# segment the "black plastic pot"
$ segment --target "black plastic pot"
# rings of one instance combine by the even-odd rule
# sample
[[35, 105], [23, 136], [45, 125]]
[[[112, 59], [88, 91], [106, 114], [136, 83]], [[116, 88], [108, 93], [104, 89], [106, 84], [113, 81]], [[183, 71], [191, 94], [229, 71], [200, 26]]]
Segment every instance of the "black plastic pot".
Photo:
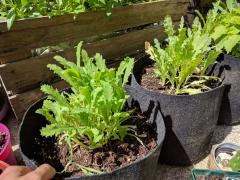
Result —
[[194, 95], [172, 95], [162, 94], [158, 92], [145, 89], [140, 84], [142, 74], [144, 67], [151, 65], [152, 62], [148, 58], [144, 58], [136, 62], [133, 71], [131, 82], [131, 86], [137, 89], [141, 94], [145, 94], [149, 96], [149, 101], [155, 100], [158, 104], [158, 107], [162, 114], [163, 115], [166, 128], [166, 137], [164, 141], [160, 159], [161, 162], [171, 165], [177, 165], [182, 166], [189, 165], [201, 159], [210, 149], [210, 142], [217, 123], [223, 92], [225, 87], [221, 86], [210, 91]]
[[223, 81], [223, 82], [226, 86], [225, 92], [224, 93], [223, 100], [220, 112], [219, 119], [219, 124], [226, 125], [232, 125], [240, 123], [240, 70], [240, 58], [235, 57], [230, 55], [224, 54], [225, 55], [221, 55], [218, 59], [219, 63], [213, 66], [213, 68], [211, 74], [221, 77], [222, 77]]
[[[155, 178], [155, 172], [158, 162], [158, 160], [162, 145], [165, 135], [165, 128], [162, 116], [155, 106], [152, 106], [151, 112], [154, 111], [154, 113], [145, 112], [146, 115], [150, 114], [149, 118], [149, 122], [153, 122], [156, 126], [156, 130], [158, 133], [157, 140], [158, 146], [145, 157], [141, 159], [136, 160], [135, 162], [124, 167], [122, 167], [110, 173], [105, 173], [98, 175], [79, 177], [70, 177], [64, 179], [69, 179], [73, 180], [77, 179], [82, 180], [142, 180], [151, 179], [151, 180]], [[35, 145], [34, 138], [39, 135], [41, 127], [45, 126], [47, 122], [44, 117], [40, 115], [35, 113], [36, 110], [41, 107], [43, 102], [45, 98], [40, 100], [31, 106], [24, 115], [19, 134], [21, 154], [26, 165], [35, 168], [40, 165], [34, 158], [33, 151], [37, 152], [38, 150]], [[129, 99], [129, 104], [135, 105], [136, 103], [141, 104], [133, 100], [134, 97]], [[127, 88], [130, 95], [135, 92], [132, 87]]]

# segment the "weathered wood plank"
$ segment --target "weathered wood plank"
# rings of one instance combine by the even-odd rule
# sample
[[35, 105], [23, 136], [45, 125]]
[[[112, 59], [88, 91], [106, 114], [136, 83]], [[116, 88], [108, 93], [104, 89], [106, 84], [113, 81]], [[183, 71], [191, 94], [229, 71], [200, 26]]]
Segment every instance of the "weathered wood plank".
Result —
[[[53, 75], [51, 71], [46, 68], [47, 64], [52, 63], [56, 63], [53, 57], [57, 53], [41, 56], [28, 59], [0, 66], [0, 74], [3, 80], [8, 91], [12, 91], [13, 94], [20, 93], [38, 86], [43, 81], [49, 80]], [[90, 44], [86, 44], [84, 48], [87, 50], [90, 55], [92, 55], [98, 52], [102, 54], [106, 59], [117, 57], [130, 53], [139, 49], [144, 49], [144, 41], [152, 41], [154, 37], [161, 39], [165, 36], [161, 27], [154, 27], [148, 29], [131, 32], [126, 34], [109, 39], [96, 42]], [[71, 49], [58, 53], [67, 59], [75, 61], [75, 49]]]
[[[29, 28], [23, 28], [21, 24], [17, 22], [11, 31], [5, 31], [0, 34], [0, 51], [4, 51], [9, 49], [26, 48], [36, 48], [44, 46], [55, 45], [61, 42], [63, 42], [76, 38], [81, 38], [108, 33], [155, 22], [157, 22], [162, 19], [168, 14], [172, 16], [174, 20], [178, 20], [181, 16], [185, 14], [187, 9], [187, 5], [189, 0], [162, 0], [160, 1], [135, 5], [119, 8], [113, 10], [112, 16], [107, 17], [104, 11], [82, 13], [73, 21], [72, 17], [70, 22], [70, 15], [62, 16], [57, 17], [50, 19], [42, 18], [44, 19], [39, 19], [41, 25], [45, 22], [48, 26], [38, 26], [38, 21], [34, 20], [25, 20], [31, 24], [25, 25]], [[24, 24], [25, 21], [20, 21]], [[21, 26], [19, 29], [17, 26]], [[35, 23], [36, 27], [33, 26]]]
[[[24, 48], [12, 50], [8, 52], [4, 52], [0, 53], [0, 65], [14, 62], [37, 56], [40, 52], [41, 51], [41, 53], [46, 54], [52, 53], [60, 50], [57, 49], [60, 49], [61, 49], [61, 43], [59, 48], [59, 46], [56, 47], [56, 50], [53, 50], [54, 48], [54, 46], [50, 46], [52, 50], [50, 52], [47, 51], [43, 53], [43, 51], [42, 50], [34, 49], [30, 49]], [[94, 36], [83, 38], [83, 40], [85, 43], [89, 43], [113, 37], [115, 36], [113, 35], [117, 33], [111, 33], [109, 34], [97, 36]], [[72, 39], [68, 39], [70, 40], [66, 43], [66, 45], [63, 49], [65, 49], [76, 46], [77, 44], [80, 40], [76, 38]], [[48, 47], [47, 45], [46, 49]]]
[[5, 53], [0, 53], [0, 65], [3, 64], [9, 63], [24, 59], [29, 58], [32, 56], [31, 51], [30, 49], [20, 49], [18, 50]]

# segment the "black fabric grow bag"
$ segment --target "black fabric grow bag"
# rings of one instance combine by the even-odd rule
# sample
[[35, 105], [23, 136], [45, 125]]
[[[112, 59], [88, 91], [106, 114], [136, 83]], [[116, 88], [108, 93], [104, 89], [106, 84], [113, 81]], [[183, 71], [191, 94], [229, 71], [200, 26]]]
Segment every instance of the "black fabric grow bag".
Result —
[[[138, 180], [155, 179], [155, 171], [157, 167], [159, 155], [161, 150], [162, 145], [165, 135], [165, 128], [163, 120], [161, 114], [157, 109], [153, 103], [148, 109], [150, 110], [143, 113], [148, 117], [149, 117], [149, 121], [155, 124], [157, 128], [158, 135], [157, 136], [157, 142], [158, 144], [156, 148], [152, 151], [145, 157], [141, 159], [139, 159], [133, 163], [121, 168], [117, 169], [111, 173], [104, 173], [99, 175], [79, 177], [69, 177], [64, 179], [69, 179], [73, 180], [77, 179], [82, 180]], [[34, 112], [41, 107], [43, 102], [44, 98], [34, 104], [28, 109], [23, 118], [19, 133], [20, 145], [21, 154], [26, 165], [32, 168], [37, 168], [40, 164], [35, 160], [32, 152], [37, 151], [36, 147], [34, 143], [34, 139], [40, 132], [40, 128], [46, 125], [46, 121], [44, 117]], [[136, 93], [133, 87], [128, 87], [127, 89], [128, 93], [131, 97], [128, 102], [129, 106], [131, 104], [133, 105], [138, 104], [142, 107], [146, 107], [147, 104], [138, 103], [134, 99], [136, 98], [134, 94], [132, 97], [132, 93]]]
[[230, 55], [225, 54], [220, 56], [219, 55], [218, 61], [220, 62], [213, 66], [212, 72], [209, 72], [212, 74], [220, 77], [223, 79], [223, 83], [224, 85], [225, 83], [226, 87], [223, 97], [219, 118], [219, 124], [230, 125], [232, 125], [240, 123], [240, 58], [235, 57]]
[[[140, 85], [143, 68], [152, 64], [151, 60], [148, 58], [144, 58], [136, 62], [133, 71], [131, 82], [131, 86], [138, 90], [141, 94], [145, 94], [149, 96], [149, 101], [155, 100], [158, 105], [158, 107], [163, 116], [166, 128], [166, 137], [164, 141], [160, 157], [161, 162], [171, 165], [178, 165], [182, 166], [189, 165], [201, 159], [210, 149], [210, 141], [217, 123], [221, 101], [224, 89], [224, 85], [207, 92], [195, 95], [183, 95], [179, 96], [175, 95], [168, 95], [159, 93], [159, 92], [147, 90]], [[137, 100], [141, 102], [141, 99]]]

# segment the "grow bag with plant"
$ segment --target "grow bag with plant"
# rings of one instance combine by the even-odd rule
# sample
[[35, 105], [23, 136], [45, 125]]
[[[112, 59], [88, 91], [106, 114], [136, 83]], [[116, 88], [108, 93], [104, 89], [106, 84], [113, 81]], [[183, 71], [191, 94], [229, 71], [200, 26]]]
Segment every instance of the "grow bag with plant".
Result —
[[[77, 55], [77, 65], [68, 61], [61, 57], [56, 57], [57, 61], [64, 66], [64, 68], [54, 65], [47, 66], [71, 85], [71, 90], [67, 90], [60, 92], [47, 85], [41, 86], [42, 91], [48, 94], [48, 97], [40, 100], [31, 106], [25, 114], [23, 120], [20, 130], [20, 147], [24, 161], [29, 166], [34, 168], [43, 163], [49, 163], [67, 179], [122, 179], [153, 179], [161, 147], [165, 133], [164, 123], [160, 113], [153, 106], [154, 115], [143, 114], [136, 106], [127, 106], [134, 103], [127, 103], [127, 99], [132, 96], [133, 88], [129, 88], [128, 96], [124, 88], [132, 71], [133, 59], [127, 58], [121, 63], [117, 71], [107, 68], [104, 60], [101, 55], [96, 54], [94, 58], [89, 58], [86, 52], [78, 46]], [[82, 55], [82, 59], [84, 66], [80, 65], [80, 51]]]
[[143, 94], [147, 94], [151, 99], [156, 101], [164, 118], [166, 129], [166, 137], [164, 142], [160, 159], [163, 162], [173, 165], [188, 165], [200, 159], [210, 148], [210, 143], [213, 132], [216, 127], [224, 86], [221, 86], [221, 80], [216, 77], [206, 76], [205, 72], [210, 64], [213, 63], [220, 52], [210, 47], [211, 41], [209, 34], [204, 31], [199, 22], [198, 18], [195, 19], [192, 30], [184, 27], [184, 22], [183, 18], [176, 36], [171, 18], [167, 17], [164, 22], [165, 30], [168, 36], [167, 41], [166, 48], [162, 49], [159, 42], [155, 39], [155, 48], [146, 42], [146, 51], [149, 55], [135, 63], [131, 84], [135, 88]]
[[206, 28], [210, 33], [216, 45], [219, 50], [223, 49], [227, 54], [221, 55], [218, 59], [218, 63], [214, 65], [210, 72], [212, 76], [213, 75], [221, 77], [223, 79], [223, 83], [227, 86], [224, 93], [222, 105], [220, 112], [219, 119], [219, 124], [231, 125], [235, 124], [240, 123], [240, 97], [239, 93], [240, 89], [240, 80], [239, 82], [240, 74], [240, 30], [239, 26], [240, 6], [235, 0], [227, 0], [225, 4], [218, 2], [214, 3], [214, 8], [209, 11], [205, 24]]

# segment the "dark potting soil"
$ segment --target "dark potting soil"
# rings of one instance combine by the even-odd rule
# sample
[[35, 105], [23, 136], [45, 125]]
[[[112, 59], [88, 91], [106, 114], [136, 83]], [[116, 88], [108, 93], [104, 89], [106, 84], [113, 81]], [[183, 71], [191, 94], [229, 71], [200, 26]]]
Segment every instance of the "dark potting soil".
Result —
[[[145, 157], [150, 151], [154, 149], [157, 145], [156, 138], [157, 140], [156, 128], [151, 124], [147, 123], [144, 117], [138, 118], [133, 117], [130, 121], [131, 121], [130, 125], [135, 124], [137, 127], [137, 132], [144, 145], [141, 145], [137, 139], [131, 136], [126, 137], [123, 142], [119, 140], [115, 140], [110, 142], [103, 147], [93, 151], [89, 151], [77, 145], [74, 149], [74, 162], [82, 166], [93, 168], [100, 171], [105, 172], [110, 172], [116, 169], [127, 165], [137, 160], [137, 159]], [[35, 141], [38, 151], [34, 152], [34, 156], [36, 161], [41, 164], [44, 163], [48, 163], [55, 167], [58, 172], [62, 171], [64, 166], [66, 166], [70, 159], [70, 155], [68, 147], [66, 143], [59, 144], [57, 138], [44, 138], [40, 136], [35, 139]], [[72, 172], [70, 173], [61, 174], [61, 177], [80, 176], [86, 175], [80, 170], [75, 165], [71, 165], [68, 170]]]
[[226, 178], [225, 177], [213, 176], [196, 176], [196, 180], [226, 180]]
[[0, 132], [0, 153], [2, 151], [5, 145], [7, 140], [7, 136], [5, 132]]
[[[151, 65], [143, 69], [141, 81], [141, 85], [145, 88], [149, 90], [156, 91], [157, 91], [164, 94], [171, 94], [171, 95], [175, 94], [175, 91], [172, 89], [170, 89], [170, 86], [164, 86], [166, 87], [161, 86], [160, 81], [160, 79], [156, 77], [154, 70], [154, 67]], [[213, 89], [219, 86], [220, 85], [219, 81], [212, 80], [208, 80], [205, 85]], [[196, 79], [192, 79], [193, 82]]]

